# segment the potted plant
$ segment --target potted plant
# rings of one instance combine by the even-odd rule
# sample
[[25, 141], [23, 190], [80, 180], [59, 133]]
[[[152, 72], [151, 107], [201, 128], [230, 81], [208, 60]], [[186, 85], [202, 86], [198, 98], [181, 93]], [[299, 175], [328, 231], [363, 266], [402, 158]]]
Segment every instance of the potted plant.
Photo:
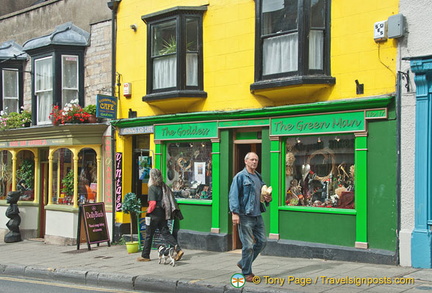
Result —
[[138, 251], [138, 241], [133, 241], [133, 219], [137, 217], [136, 216], [142, 212], [141, 209], [141, 202], [140, 200], [135, 193], [130, 192], [125, 195], [122, 204], [122, 211], [126, 214], [130, 214], [130, 241], [126, 243], [128, 253], [134, 253]]
[[26, 110], [22, 110], [21, 112], [12, 112], [8, 113], [4, 111], [3, 110], [0, 116], [0, 130], [11, 129], [27, 127], [29, 127], [31, 123], [31, 112], [30, 112]]
[[71, 169], [61, 181], [63, 186], [61, 190], [64, 194], [65, 192], [66, 198], [62, 200], [67, 203], [71, 202], [73, 196], [74, 190], [74, 173], [72, 169]]
[[92, 104], [90, 104], [83, 108], [83, 111], [88, 114], [89, 114], [88, 121], [90, 123], [95, 123], [97, 122], [96, 113], [96, 105]]
[[73, 123], [84, 123], [88, 122], [89, 114], [83, 110], [83, 109], [78, 103], [78, 98], [70, 102], [65, 104], [63, 108], [61, 108], [57, 105], [54, 105], [50, 114], [50, 119], [52, 120], [52, 124], [56, 126], [60, 124]]

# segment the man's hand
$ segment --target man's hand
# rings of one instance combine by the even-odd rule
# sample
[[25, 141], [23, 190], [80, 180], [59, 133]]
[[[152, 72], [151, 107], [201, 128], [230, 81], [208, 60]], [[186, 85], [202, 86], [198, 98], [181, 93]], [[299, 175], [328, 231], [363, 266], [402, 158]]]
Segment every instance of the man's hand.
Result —
[[272, 201], [272, 197], [271, 194], [268, 194], [264, 195], [264, 200], [267, 202], [271, 202]]
[[232, 222], [234, 225], [238, 225], [240, 222], [240, 218], [238, 214], [232, 213]]

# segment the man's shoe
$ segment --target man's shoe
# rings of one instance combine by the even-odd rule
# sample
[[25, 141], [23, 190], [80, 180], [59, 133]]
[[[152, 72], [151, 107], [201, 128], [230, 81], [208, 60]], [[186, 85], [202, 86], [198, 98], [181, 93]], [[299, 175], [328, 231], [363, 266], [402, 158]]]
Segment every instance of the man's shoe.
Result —
[[242, 271], [242, 265], [241, 267], [240, 263], [237, 263], [238, 269], [239, 267]]
[[253, 278], [256, 276], [253, 274], [252, 274], [245, 276], [246, 283], [247, 282], [253, 282]]
[[180, 249], [177, 253], [176, 258], [175, 256], [175, 261], [177, 261], [181, 260], [181, 259], [184, 254], [185, 253], [181, 250]]
[[137, 261], [140, 262], [145, 262], [152, 261], [148, 258], [145, 258], [140, 256], [140, 257], [137, 258]]

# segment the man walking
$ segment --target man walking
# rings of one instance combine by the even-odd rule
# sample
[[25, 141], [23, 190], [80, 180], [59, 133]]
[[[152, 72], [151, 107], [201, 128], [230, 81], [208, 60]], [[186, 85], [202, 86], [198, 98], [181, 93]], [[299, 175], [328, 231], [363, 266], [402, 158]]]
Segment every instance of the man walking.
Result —
[[233, 225], [239, 225], [239, 236], [242, 243], [242, 258], [236, 265], [242, 269], [242, 273], [245, 277], [247, 282], [252, 282], [254, 275], [252, 272], [252, 264], [260, 252], [264, 249], [266, 242], [265, 228], [261, 213], [265, 211], [265, 208], [272, 199], [271, 192], [266, 192], [266, 188], [260, 174], [256, 170], [259, 160], [258, 155], [252, 151], [245, 155], [245, 169], [236, 174], [231, 185], [229, 195], [229, 205], [232, 216]]

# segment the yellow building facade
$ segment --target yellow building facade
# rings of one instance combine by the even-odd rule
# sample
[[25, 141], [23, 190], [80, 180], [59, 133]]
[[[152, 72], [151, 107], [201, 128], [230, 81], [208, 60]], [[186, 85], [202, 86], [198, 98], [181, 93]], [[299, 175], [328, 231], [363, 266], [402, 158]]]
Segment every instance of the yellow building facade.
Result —
[[[386, 19], [398, 13], [398, 2], [319, 0], [221, 0], [145, 1], [131, 0], [120, 2], [116, 15], [116, 75], [119, 119], [113, 122], [116, 129], [116, 152], [122, 155], [122, 193], [135, 192], [141, 197], [145, 211], [147, 186], [142, 161], [151, 162], [150, 166], [160, 168], [177, 197], [185, 219], [174, 226], [183, 247], [223, 251], [237, 248], [239, 243], [228, 212], [227, 196], [232, 178], [243, 166], [243, 156], [249, 151], [258, 152], [264, 181], [273, 186], [273, 201], [265, 217], [270, 248], [278, 254], [303, 256], [292, 241], [300, 241], [305, 246], [318, 243], [317, 254], [323, 253], [323, 246], [331, 245], [337, 259], [362, 259], [367, 247], [380, 250], [377, 262], [392, 263], [396, 252], [396, 199], [392, 191], [397, 175], [392, 173], [383, 178], [375, 170], [374, 159], [383, 156], [383, 147], [390, 146], [383, 158], [384, 164], [396, 165], [396, 151], [392, 145], [396, 136], [395, 107], [397, 39], [386, 38]], [[390, 234], [381, 235], [383, 230], [370, 226], [379, 216], [379, 209], [392, 214], [384, 224]], [[334, 200], [338, 187], [343, 187], [350, 204], [342, 208], [342, 197]], [[378, 184], [386, 185], [386, 195], [377, 201], [374, 197]], [[131, 219], [119, 211], [115, 216], [119, 228]], [[173, 39], [178, 47], [167, 47]], [[308, 166], [316, 169], [305, 173]], [[296, 163], [288, 161], [292, 155]]]

